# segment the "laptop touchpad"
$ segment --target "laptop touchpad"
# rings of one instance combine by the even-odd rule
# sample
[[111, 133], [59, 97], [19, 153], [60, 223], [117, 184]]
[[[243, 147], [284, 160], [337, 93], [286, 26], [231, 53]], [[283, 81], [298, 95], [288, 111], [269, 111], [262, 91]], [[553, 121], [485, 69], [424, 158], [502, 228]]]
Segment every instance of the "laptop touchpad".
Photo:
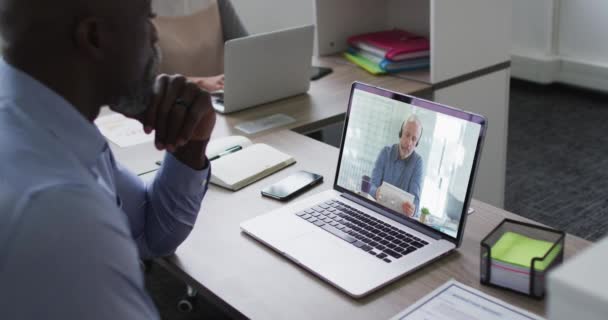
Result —
[[[328, 241], [328, 239], [317, 234], [311, 233], [299, 237], [295, 239], [291, 239], [285, 247], [285, 251], [290, 257], [294, 261], [310, 270], [314, 270], [318, 275], [352, 294], [360, 296], [385, 281], [386, 275], [385, 270], [391, 266], [345, 242], [335, 241]], [[374, 270], [379, 272], [368, 272]]]
[[[272, 214], [268, 214], [246, 222], [240, 225], [245, 231], [266, 243], [270, 243], [277, 249], [282, 251], [295, 239], [315, 231], [309, 224], [309, 223], [292, 214], [287, 214], [279, 212]], [[288, 225], [290, 227], [280, 227]]]
[[[317, 266], [326, 265], [332, 265], [338, 260], [342, 266], [344, 264], [348, 265], [352, 263], [356, 264], [361, 262], [361, 252], [357, 251], [353, 246], [345, 242], [344, 243], [336, 241], [338, 239], [333, 239], [331, 235], [320, 234], [316, 232], [312, 232], [290, 240], [286, 247], [286, 252], [295, 259], [309, 267], [313, 265]], [[317, 230], [324, 233], [326, 231]]]

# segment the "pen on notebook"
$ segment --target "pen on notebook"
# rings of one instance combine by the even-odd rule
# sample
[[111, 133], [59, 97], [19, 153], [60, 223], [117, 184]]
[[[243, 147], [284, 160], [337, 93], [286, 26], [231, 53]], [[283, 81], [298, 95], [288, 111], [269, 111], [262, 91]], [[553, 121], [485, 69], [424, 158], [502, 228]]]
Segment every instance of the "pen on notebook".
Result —
[[212, 161], [224, 156], [231, 153], [238, 151], [242, 149], [242, 146], [238, 145], [237, 145], [230, 148], [229, 148], [222, 152], [217, 155], [213, 156], [214, 157], [209, 158], [209, 161]]
[[[217, 159], [228, 154], [238, 151], [242, 149], [242, 146], [238, 145], [231, 147], [222, 152], [217, 155], [210, 158], [209, 161], [212, 161]], [[162, 161], [155, 161], [156, 165], [160, 166], [162, 165]]]
[[[240, 146], [235, 146], [229, 148], [210, 158], [209, 157], [209, 161], [211, 161], [216, 160], [228, 154], [239, 151], [240, 150], [244, 148]], [[156, 165], [160, 166], [164, 163], [161, 161], [156, 161]]]

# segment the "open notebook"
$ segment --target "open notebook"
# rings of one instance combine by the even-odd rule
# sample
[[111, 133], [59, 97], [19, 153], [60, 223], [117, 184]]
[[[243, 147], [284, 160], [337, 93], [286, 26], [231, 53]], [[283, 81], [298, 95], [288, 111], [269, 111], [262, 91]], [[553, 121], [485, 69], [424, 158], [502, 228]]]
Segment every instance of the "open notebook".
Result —
[[[231, 136], [223, 138], [215, 139], [211, 140], [207, 148], [207, 155], [210, 160], [219, 155], [219, 158], [212, 160], [212, 176], [210, 182], [219, 186], [235, 191], [286, 167], [296, 162], [293, 157], [278, 150], [266, 144], [260, 143], [253, 144], [248, 138], [241, 136]], [[237, 149], [233, 152], [228, 151]], [[239, 151], [238, 146], [241, 147]]]

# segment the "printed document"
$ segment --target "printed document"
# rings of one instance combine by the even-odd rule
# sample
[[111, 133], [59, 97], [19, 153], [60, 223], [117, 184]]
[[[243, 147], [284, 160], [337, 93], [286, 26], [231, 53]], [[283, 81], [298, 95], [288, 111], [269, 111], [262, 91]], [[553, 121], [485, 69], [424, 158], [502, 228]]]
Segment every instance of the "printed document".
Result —
[[450, 280], [445, 284], [435, 290], [408, 308], [396, 315], [390, 320], [500, 320], [508, 319], [513, 320], [542, 320], [544, 319], [520, 308], [514, 306], [454, 280]]

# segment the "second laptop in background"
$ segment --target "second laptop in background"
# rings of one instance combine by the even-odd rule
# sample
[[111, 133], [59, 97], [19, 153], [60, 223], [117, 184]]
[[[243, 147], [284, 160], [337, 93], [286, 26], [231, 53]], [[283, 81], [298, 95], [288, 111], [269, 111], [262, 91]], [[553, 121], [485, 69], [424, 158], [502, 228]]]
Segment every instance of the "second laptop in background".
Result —
[[307, 92], [310, 86], [310, 73], [312, 57], [314, 33], [314, 25], [305, 26], [287, 29], [230, 40], [225, 45], [224, 61], [225, 85], [223, 96], [214, 98], [214, 108], [221, 113], [230, 113], [265, 103]]

